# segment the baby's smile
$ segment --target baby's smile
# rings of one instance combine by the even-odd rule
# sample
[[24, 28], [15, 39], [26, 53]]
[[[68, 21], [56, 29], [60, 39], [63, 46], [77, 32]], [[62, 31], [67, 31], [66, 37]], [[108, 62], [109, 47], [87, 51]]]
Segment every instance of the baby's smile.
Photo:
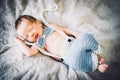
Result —
[[37, 33], [35, 36], [35, 41], [39, 38], [39, 34]]
[[27, 40], [31, 42], [36, 42], [39, 37], [39, 34], [37, 32], [35, 35], [34, 33], [32, 37], [31, 35], [31, 39], [33, 40]]

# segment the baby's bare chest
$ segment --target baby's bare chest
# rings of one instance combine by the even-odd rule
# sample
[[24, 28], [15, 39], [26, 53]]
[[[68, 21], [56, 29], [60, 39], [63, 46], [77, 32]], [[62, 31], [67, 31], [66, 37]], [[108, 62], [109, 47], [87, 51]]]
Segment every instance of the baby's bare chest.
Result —
[[50, 52], [54, 54], [59, 54], [60, 49], [65, 39], [62, 37], [64, 36], [62, 36], [58, 33], [57, 32], [53, 32], [51, 35], [46, 38], [46, 44], [45, 48]]

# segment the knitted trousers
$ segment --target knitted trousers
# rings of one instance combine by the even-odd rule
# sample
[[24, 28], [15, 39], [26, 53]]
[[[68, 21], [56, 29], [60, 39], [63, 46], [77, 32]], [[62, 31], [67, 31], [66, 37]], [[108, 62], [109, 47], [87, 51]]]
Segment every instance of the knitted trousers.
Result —
[[93, 51], [97, 50], [98, 48], [98, 44], [96, 40], [92, 34], [86, 33], [82, 33], [84, 34], [81, 34], [74, 40], [69, 49], [67, 53], [66, 54], [62, 54], [61, 56], [63, 59], [64, 61], [62, 62], [68, 65], [68, 66], [74, 69], [79, 70], [86, 72], [92, 72], [93, 70], [93, 66], [95, 65], [92, 60], [93, 60], [92, 57], [93, 59], [92, 55]]

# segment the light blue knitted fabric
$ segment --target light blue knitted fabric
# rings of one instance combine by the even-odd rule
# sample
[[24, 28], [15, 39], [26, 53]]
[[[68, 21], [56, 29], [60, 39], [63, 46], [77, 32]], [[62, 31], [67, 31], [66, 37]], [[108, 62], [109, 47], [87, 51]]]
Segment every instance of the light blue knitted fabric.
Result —
[[64, 60], [63, 63], [67, 64], [69, 67], [79, 70], [86, 72], [90, 72], [94, 71], [92, 69], [93, 62], [92, 64], [92, 55], [93, 51], [97, 50], [98, 48], [98, 44], [96, 40], [92, 34], [87, 33], [83, 33], [83, 34], [78, 36], [73, 42], [69, 48], [68, 52], [64, 54], [61, 54], [61, 56], [63, 59]]

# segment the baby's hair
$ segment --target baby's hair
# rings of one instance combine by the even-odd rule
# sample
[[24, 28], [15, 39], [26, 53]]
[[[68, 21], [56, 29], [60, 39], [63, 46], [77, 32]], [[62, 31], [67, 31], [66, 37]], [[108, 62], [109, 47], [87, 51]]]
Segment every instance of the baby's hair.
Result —
[[[23, 15], [19, 17], [18, 18], [15, 22], [15, 28], [17, 31], [18, 27], [24, 19], [30, 21], [32, 23], [36, 22], [37, 19], [34, 17], [30, 15]], [[45, 26], [43, 22], [40, 22], [44, 25], [42, 26]]]
[[32, 16], [28, 15], [23, 15], [19, 17], [15, 22], [15, 29], [18, 29], [18, 27], [24, 19], [25, 19], [31, 22], [32, 23], [34, 23], [37, 19]]

